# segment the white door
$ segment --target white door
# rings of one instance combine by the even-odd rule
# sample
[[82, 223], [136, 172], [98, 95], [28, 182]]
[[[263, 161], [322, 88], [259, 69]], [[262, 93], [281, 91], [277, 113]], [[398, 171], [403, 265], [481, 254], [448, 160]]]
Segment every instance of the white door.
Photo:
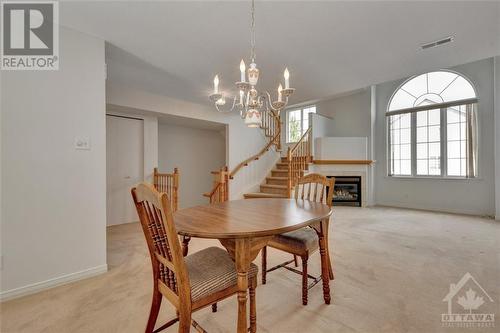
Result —
[[107, 171], [107, 225], [113, 225], [138, 221], [138, 217], [133, 202], [130, 191], [133, 186], [143, 180], [144, 171], [143, 160], [144, 139], [143, 130], [143, 121], [141, 120], [108, 115], [106, 118], [106, 137]]

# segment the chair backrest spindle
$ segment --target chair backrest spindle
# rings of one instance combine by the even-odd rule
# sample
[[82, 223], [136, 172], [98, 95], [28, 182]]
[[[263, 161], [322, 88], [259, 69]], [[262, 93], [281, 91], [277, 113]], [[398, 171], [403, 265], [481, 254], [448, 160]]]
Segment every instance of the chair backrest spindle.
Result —
[[302, 177], [298, 180], [295, 186], [295, 199], [307, 200], [324, 203], [332, 207], [335, 178], [333, 177], [327, 177], [317, 173], [313, 173]]

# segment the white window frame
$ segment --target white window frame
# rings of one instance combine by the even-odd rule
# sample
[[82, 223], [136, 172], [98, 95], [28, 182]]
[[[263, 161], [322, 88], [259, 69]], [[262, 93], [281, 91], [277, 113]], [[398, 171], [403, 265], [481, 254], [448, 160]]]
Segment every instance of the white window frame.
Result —
[[[477, 169], [474, 176], [467, 175], [463, 176], [449, 176], [447, 165], [448, 160], [447, 153], [448, 146], [447, 131], [447, 108], [453, 106], [464, 106], [477, 104], [478, 98], [473, 99], [461, 100], [447, 103], [443, 103], [427, 106], [389, 112], [386, 113], [387, 117], [386, 123], [387, 133], [387, 174], [389, 177], [400, 178], [442, 178], [465, 179], [476, 178], [478, 174]], [[416, 116], [418, 111], [434, 110], [439, 108], [440, 112], [440, 167], [441, 175], [417, 175], [417, 148], [416, 131], [417, 125]], [[411, 114], [410, 134], [411, 156], [411, 175], [403, 175], [391, 174], [391, 138], [390, 115], [407, 114]], [[477, 155], [478, 151], [475, 152]]]
[[[477, 117], [478, 96], [474, 86], [466, 76], [460, 73], [452, 72], [467, 80], [474, 89], [476, 97], [446, 102], [420, 106], [404, 109], [386, 111], [386, 138], [387, 168], [386, 173], [388, 177], [395, 178], [416, 178], [439, 179], [471, 179], [479, 177], [479, 171], [478, 160], [479, 148], [477, 143], [479, 130], [479, 125], [475, 123], [476, 143], [475, 141], [476, 148], [474, 152], [474, 162], [466, 158], [466, 164], [475, 163], [474, 174], [462, 176], [448, 176], [448, 158], [447, 153], [448, 149], [447, 120], [447, 108], [454, 106], [468, 106], [476, 110], [475, 113]], [[417, 112], [436, 109], [440, 109], [440, 175], [417, 175], [417, 143], [416, 136], [417, 122]], [[392, 174], [391, 143], [391, 137], [390, 116], [400, 114], [411, 114], [410, 133], [411, 165], [411, 175], [406, 175]], [[388, 102], [388, 109], [395, 94], [408, 82], [419, 75], [410, 78], [401, 84], [393, 93]], [[443, 71], [453, 72], [448, 70]]]
[[[300, 111], [301, 116], [300, 119], [300, 129], [301, 137], [305, 131], [303, 127], [304, 125], [304, 110], [306, 109], [315, 108], [315, 112], [313, 113], [316, 113], [317, 109], [316, 110], [316, 105], [308, 105], [303, 107], [297, 108], [293, 108], [286, 111], [285, 136], [285, 142], [288, 144], [292, 144], [298, 142], [296, 141], [289, 141], [289, 113], [292, 112], [296, 111]], [[309, 124], [309, 128], [311, 126], [310, 122]]]

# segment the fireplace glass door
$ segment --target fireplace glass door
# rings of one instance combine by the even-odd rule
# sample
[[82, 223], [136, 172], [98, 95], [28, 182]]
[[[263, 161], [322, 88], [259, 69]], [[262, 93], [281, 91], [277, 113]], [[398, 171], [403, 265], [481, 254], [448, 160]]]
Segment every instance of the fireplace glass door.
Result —
[[340, 205], [357, 206], [361, 207], [362, 198], [361, 197], [361, 176], [335, 176], [335, 181], [333, 197], [333, 205]]

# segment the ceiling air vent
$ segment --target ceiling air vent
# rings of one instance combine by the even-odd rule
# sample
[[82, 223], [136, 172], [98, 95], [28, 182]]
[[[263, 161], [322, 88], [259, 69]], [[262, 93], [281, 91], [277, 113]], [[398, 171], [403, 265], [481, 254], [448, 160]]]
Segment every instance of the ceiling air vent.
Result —
[[421, 49], [423, 49], [423, 50], [439, 46], [452, 42], [455, 39], [451, 36], [435, 41], [421, 45]]

